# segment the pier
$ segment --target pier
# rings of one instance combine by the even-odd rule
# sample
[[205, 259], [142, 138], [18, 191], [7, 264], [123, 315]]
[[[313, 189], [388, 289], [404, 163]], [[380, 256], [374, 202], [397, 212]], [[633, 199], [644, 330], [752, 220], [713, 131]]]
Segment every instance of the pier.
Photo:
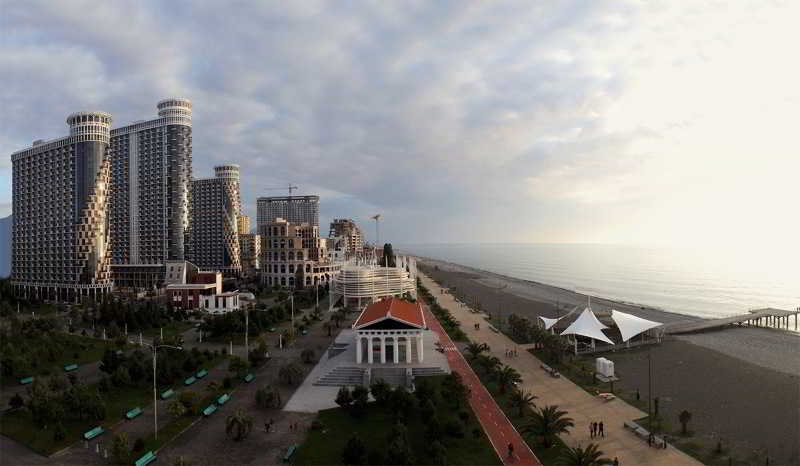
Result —
[[698, 332], [722, 328], [731, 325], [764, 327], [790, 330], [790, 318], [793, 317], [793, 330], [798, 331], [798, 314], [800, 314], [800, 306], [792, 311], [769, 308], [752, 310], [745, 314], [721, 318], [679, 322], [665, 325], [664, 328], [666, 334], [680, 334]]

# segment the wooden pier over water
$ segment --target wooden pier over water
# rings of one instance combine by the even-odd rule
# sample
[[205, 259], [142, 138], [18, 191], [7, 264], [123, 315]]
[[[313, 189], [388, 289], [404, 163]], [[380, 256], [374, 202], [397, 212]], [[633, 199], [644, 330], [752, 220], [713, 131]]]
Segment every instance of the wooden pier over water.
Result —
[[800, 314], [800, 307], [795, 310], [791, 311], [769, 308], [752, 310], [748, 313], [734, 316], [714, 319], [705, 319], [693, 321], [686, 321], [667, 324], [663, 327], [666, 334], [678, 334], [698, 332], [722, 328], [730, 325], [749, 326], [790, 329], [790, 318], [794, 316], [793, 323], [793, 330], [798, 331], [798, 314]]

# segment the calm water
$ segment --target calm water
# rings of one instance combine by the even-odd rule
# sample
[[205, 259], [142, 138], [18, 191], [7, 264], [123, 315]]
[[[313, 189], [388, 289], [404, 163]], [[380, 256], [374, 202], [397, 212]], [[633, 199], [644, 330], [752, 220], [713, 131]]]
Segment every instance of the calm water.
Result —
[[531, 280], [593, 295], [653, 306], [669, 311], [705, 317], [717, 317], [735, 314], [755, 308], [770, 307], [793, 309], [800, 306], [800, 263], [794, 254], [782, 253], [767, 254], [762, 251], [728, 253], [716, 251], [607, 245], [543, 244], [451, 244], [419, 245], [397, 246], [403, 251], [473, 267], [517, 278]]

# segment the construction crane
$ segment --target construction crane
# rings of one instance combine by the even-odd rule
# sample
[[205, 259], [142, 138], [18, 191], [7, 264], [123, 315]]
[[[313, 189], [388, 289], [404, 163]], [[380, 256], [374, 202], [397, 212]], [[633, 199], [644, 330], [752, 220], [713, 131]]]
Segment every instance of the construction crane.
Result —
[[379, 220], [381, 216], [380, 214], [377, 214], [369, 218], [375, 220], [376, 230], [376, 249], [379, 244]]
[[289, 197], [290, 196], [292, 195], [292, 191], [298, 189], [298, 187], [290, 184], [288, 187], [274, 188], [265, 188], [265, 190], [279, 190], [288, 189], [289, 193]]

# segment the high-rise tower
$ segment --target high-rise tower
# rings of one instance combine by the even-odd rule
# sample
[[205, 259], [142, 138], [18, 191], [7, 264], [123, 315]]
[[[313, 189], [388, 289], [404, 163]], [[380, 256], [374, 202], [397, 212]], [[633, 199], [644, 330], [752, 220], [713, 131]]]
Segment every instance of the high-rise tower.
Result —
[[202, 269], [222, 271], [226, 275], [240, 276], [242, 268], [237, 219], [241, 207], [238, 165], [225, 165], [215, 167], [215, 178], [192, 180], [192, 199], [191, 260]]
[[259, 229], [263, 225], [274, 222], [277, 218], [282, 218], [294, 224], [306, 223], [318, 227], [319, 225], [319, 196], [313, 195], [307, 196], [286, 196], [262, 197], [257, 199], [257, 226]]
[[31, 147], [12, 154], [13, 174], [12, 282], [23, 295], [45, 299], [76, 301], [85, 296], [96, 297], [111, 290], [112, 285], [109, 269], [109, 206], [111, 163], [109, 151], [111, 116], [106, 112], [88, 111], [73, 113], [66, 119], [70, 129], [70, 136], [48, 141], [36, 140]]
[[112, 189], [111, 208], [112, 264], [161, 264], [168, 260], [183, 260], [190, 227], [190, 186], [192, 175], [192, 103], [189, 99], [171, 98], [157, 103], [158, 118], [134, 123], [111, 131]]

